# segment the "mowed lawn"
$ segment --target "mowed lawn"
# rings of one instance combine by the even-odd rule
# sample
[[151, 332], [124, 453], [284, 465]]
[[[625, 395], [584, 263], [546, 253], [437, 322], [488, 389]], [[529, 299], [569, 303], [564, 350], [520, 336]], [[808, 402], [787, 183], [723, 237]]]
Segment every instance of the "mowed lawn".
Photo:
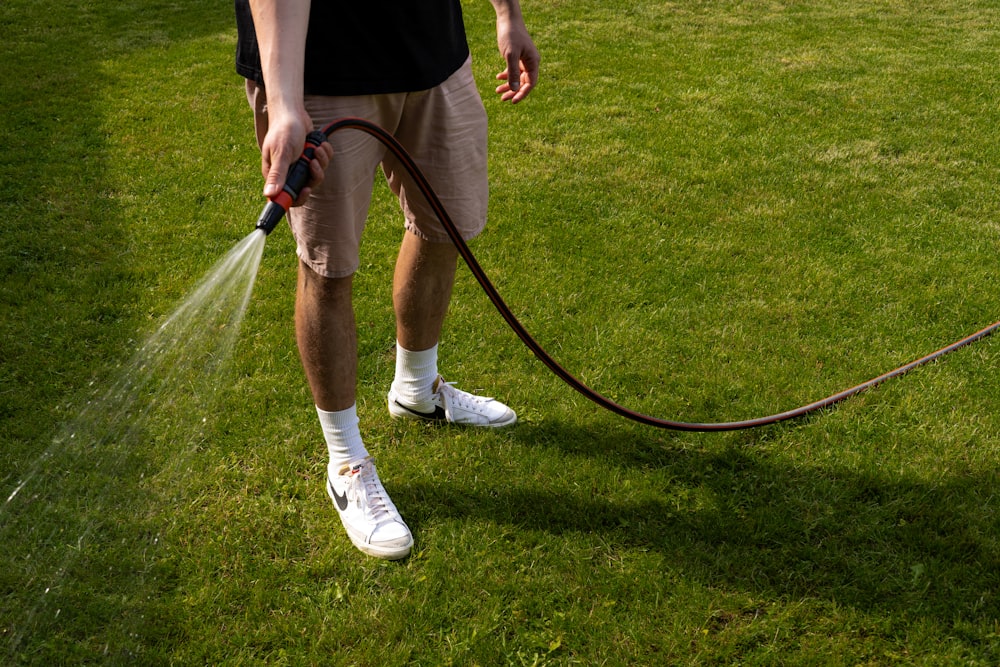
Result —
[[[301, 665], [1000, 665], [1000, 394], [997, 390], [998, 341], [990, 338], [810, 417], [755, 430], [704, 434], [652, 429], [600, 410], [553, 377], [512, 334], [466, 270], [461, 270], [441, 349], [441, 370], [461, 388], [499, 397], [519, 412], [517, 426], [490, 433], [392, 422], [383, 405], [393, 367], [392, 267], [401, 232], [398, 210], [384, 184], [377, 186], [355, 289], [360, 346], [359, 413], [383, 481], [416, 537], [413, 555], [398, 564], [367, 558], [350, 545], [324, 489], [325, 451], [293, 340], [294, 244], [284, 225], [269, 237], [243, 326], [206, 324], [184, 341], [175, 379], [123, 398], [114, 388], [143, 373], [134, 355], [214, 264], [251, 231], [262, 205], [259, 161], [241, 81], [233, 71], [235, 32], [231, 4], [173, 0], [116, 3], [8, 0], [1, 5], [0, 271], [0, 662], [6, 664]], [[490, 225], [471, 247], [524, 326], [571, 372], [626, 407], [675, 421], [712, 422], [758, 417], [801, 406], [923, 356], [1000, 319], [996, 255], [1000, 238], [1000, 6], [992, 2], [695, 2], [523, 0], [523, 11], [544, 59], [539, 87], [514, 108], [493, 98], [498, 59], [490, 2], [463, 2], [475, 69], [491, 124]]]

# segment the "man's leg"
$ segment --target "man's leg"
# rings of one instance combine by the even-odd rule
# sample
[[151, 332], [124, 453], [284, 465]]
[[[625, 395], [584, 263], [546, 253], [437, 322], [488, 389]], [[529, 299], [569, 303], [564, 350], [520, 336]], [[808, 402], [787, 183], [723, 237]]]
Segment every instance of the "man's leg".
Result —
[[397, 352], [395, 377], [388, 397], [389, 410], [394, 417], [424, 419], [491, 427], [511, 425], [516, 421], [516, 414], [505, 405], [491, 398], [476, 396], [450, 386], [440, 378], [437, 367], [437, 345], [450, 299], [457, 265], [458, 252], [452, 243], [433, 243], [407, 231], [395, 267], [393, 298], [397, 321]]
[[357, 374], [357, 336], [352, 301], [352, 276], [341, 278], [327, 278], [319, 275], [300, 261], [295, 309], [296, 336], [301, 359], [317, 408], [326, 411], [337, 411], [349, 408], [355, 403]]
[[409, 407], [421, 407], [433, 413], [432, 397], [438, 375], [437, 366], [437, 345], [450, 300], [457, 264], [457, 251], [451, 243], [432, 243], [410, 232], [405, 231], [394, 273], [393, 300], [396, 316], [397, 345], [396, 371], [392, 387], [391, 403], [397, 402]]
[[357, 340], [352, 301], [352, 278], [327, 278], [319, 275], [300, 262], [295, 312], [296, 334], [301, 358], [312, 392], [329, 451], [327, 491], [337, 508], [344, 527], [355, 546], [366, 553], [386, 559], [402, 558], [409, 554], [413, 542], [411, 534], [383, 487], [361, 438], [356, 408]]
[[450, 300], [457, 266], [457, 250], [452, 243], [432, 243], [406, 231], [395, 267], [393, 289], [393, 300], [396, 316], [397, 343], [409, 351], [425, 351], [435, 346], [438, 342]]

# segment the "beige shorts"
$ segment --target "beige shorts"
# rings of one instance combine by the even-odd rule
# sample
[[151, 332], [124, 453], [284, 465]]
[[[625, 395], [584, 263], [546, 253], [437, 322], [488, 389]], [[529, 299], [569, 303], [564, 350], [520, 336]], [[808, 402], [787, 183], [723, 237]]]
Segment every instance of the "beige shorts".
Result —
[[[438, 87], [420, 92], [336, 97], [306, 96], [305, 103], [317, 129], [346, 116], [365, 118], [392, 133], [416, 162], [448, 212], [464, 240], [478, 235], [485, 226], [488, 196], [487, 159], [487, 122], [485, 110], [473, 78], [470, 60]], [[408, 231], [432, 242], [451, 242], [441, 223], [399, 163], [375, 137], [348, 127], [330, 137], [335, 152], [322, 183], [303, 206], [293, 208], [288, 215], [300, 259], [315, 272], [326, 277], [346, 277], [358, 270], [360, 244], [371, 200], [376, 169], [380, 164], [392, 191], [398, 196]], [[258, 144], [267, 132], [267, 110], [264, 90], [248, 80], [246, 93], [253, 109]]]

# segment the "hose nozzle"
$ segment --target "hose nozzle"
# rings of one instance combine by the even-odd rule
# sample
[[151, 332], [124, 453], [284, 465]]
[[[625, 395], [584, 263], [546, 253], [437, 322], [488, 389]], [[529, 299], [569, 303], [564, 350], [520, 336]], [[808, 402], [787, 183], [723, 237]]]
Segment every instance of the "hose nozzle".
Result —
[[256, 223], [256, 229], [262, 229], [266, 234], [270, 234], [297, 198], [309, 180], [310, 162], [315, 156], [316, 149], [329, 138], [321, 131], [313, 131], [308, 136], [302, 153], [289, 169], [282, 191], [275, 196], [270, 198], [268, 203], [263, 210]]
[[272, 200], [267, 203], [257, 221], [255, 228], [263, 230], [268, 236], [285, 215], [288, 210], [274, 200]]

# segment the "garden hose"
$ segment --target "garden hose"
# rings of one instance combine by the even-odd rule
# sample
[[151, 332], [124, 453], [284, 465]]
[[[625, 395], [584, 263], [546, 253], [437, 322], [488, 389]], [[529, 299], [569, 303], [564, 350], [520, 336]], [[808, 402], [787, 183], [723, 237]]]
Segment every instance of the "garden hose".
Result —
[[468, 267], [502, 317], [520, 339], [544, 365], [573, 389], [603, 408], [638, 423], [671, 430], [701, 432], [730, 431], [760, 427], [800, 417], [833, 405], [990, 335], [1000, 328], [1000, 321], [934, 352], [860, 384], [804, 406], [772, 415], [740, 421], [708, 423], [693, 423], [657, 418], [631, 410], [596, 392], [559, 365], [536, 341], [514, 315], [488, 277], [461, 236], [443, 205], [417, 165], [395, 137], [376, 124], [360, 118], [342, 118], [309, 135], [303, 154], [291, 167], [284, 189], [267, 204], [256, 225], [269, 234], [297, 197], [309, 178], [309, 163], [317, 147], [335, 132], [347, 128], [363, 131], [376, 138], [396, 157], [411, 176], [433, 210]]

